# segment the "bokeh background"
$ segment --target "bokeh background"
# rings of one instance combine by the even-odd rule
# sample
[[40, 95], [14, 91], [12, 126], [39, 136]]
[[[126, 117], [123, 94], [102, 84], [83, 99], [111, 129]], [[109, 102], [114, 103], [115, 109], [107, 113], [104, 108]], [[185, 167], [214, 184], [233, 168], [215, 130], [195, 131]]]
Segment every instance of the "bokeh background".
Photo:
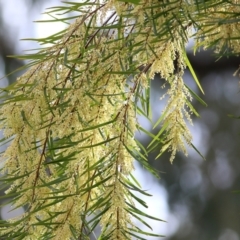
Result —
[[[223, 58], [217, 61], [212, 51], [202, 51], [193, 56], [191, 48], [192, 43], [188, 44], [188, 55], [205, 92], [204, 96], [199, 92], [190, 74], [186, 71], [185, 78], [186, 83], [204, 99], [208, 106], [206, 107], [194, 100], [194, 105], [202, 117], [193, 119], [194, 124], [191, 128], [194, 139], [194, 144], [207, 159], [203, 160], [194, 150], [190, 149], [188, 158], [178, 153], [173, 164], [170, 164], [168, 154], [163, 155], [160, 159], [155, 160], [158, 152], [152, 153], [149, 158], [150, 163], [159, 171], [160, 179], [156, 179], [139, 166], [137, 162], [135, 165], [136, 169], [135, 174], [144, 189], [154, 196], [144, 199], [148, 204], [147, 212], [168, 222], [149, 222], [155, 232], [165, 235], [162, 240], [240, 240], [240, 195], [234, 192], [240, 189], [240, 120], [228, 117], [229, 114], [239, 116], [240, 110], [239, 77], [233, 75], [240, 65], [240, 58], [235, 57]], [[23, 54], [25, 50], [39, 47], [36, 43], [25, 41], [19, 41], [19, 39], [31, 37], [43, 37], [51, 34], [64, 27], [60, 24], [33, 23], [33, 20], [39, 20], [49, 18], [42, 14], [45, 8], [63, 4], [58, 0], [0, 0], [0, 77], [5, 75], [24, 65], [24, 62], [7, 56]], [[158, 119], [164, 106], [164, 101], [159, 100], [165, 90], [161, 88], [164, 81], [158, 77], [152, 81], [152, 109], [154, 122]], [[0, 218], [5, 219], [22, 213], [23, 209], [12, 211], [10, 205], [0, 207]], [[19, 72], [0, 80], [0, 86], [2, 87], [14, 82]], [[137, 132], [137, 136], [144, 145], [148, 145], [150, 139]], [[143, 118], [138, 119], [149, 131], [153, 126]], [[0, 195], [4, 194], [3, 190]]]

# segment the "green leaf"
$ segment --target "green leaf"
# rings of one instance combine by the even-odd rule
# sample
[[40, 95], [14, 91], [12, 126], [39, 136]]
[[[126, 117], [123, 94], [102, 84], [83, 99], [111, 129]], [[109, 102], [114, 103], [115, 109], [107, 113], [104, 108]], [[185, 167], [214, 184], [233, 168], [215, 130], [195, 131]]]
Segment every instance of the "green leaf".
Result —
[[186, 87], [195, 99], [200, 102], [203, 106], [207, 107], [207, 105], [196, 93], [185, 84]]
[[127, 3], [132, 3], [136, 5], [138, 5], [140, 2], [140, 0], [117, 0], [119, 1]]
[[191, 145], [196, 152], [205, 160], [206, 160], [206, 159], [199, 151], [191, 142]]
[[193, 69], [189, 60], [185, 51], [183, 51], [185, 62], [187, 65], [196, 83], [199, 88], [204, 95], [204, 92], [196, 75]]

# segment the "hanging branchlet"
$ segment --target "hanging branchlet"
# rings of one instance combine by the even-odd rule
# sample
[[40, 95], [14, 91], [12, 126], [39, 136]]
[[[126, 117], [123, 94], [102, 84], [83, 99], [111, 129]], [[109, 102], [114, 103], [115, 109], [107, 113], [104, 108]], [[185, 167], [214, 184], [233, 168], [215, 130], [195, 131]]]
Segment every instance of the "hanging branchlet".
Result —
[[[167, 150], [171, 151], [171, 155], [170, 159], [171, 163], [174, 159], [177, 151], [181, 151], [187, 156], [187, 151], [185, 145], [186, 142], [189, 146], [190, 145], [192, 138], [191, 134], [187, 127], [186, 120], [192, 123], [191, 116], [190, 118], [191, 110], [187, 110], [187, 104], [193, 99], [189, 91], [185, 86], [183, 79], [184, 70], [186, 67], [182, 51], [183, 51], [181, 43], [177, 40], [174, 41], [167, 43], [164, 48], [159, 54], [160, 58], [157, 58], [154, 62], [151, 69], [150, 75], [153, 79], [155, 73], [160, 73], [160, 76], [166, 79], [167, 83], [169, 84], [169, 88], [162, 98], [168, 95], [168, 101], [166, 106], [161, 116], [157, 122], [157, 124], [161, 123], [163, 127], [160, 131], [157, 136], [160, 137], [162, 133], [164, 136], [162, 141], [163, 145], [161, 149], [160, 154], [156, 157], [159, 157], [163, 152]], [[153, 141], [149, 144], [149, 148], [157, 140], [153, 138]]]

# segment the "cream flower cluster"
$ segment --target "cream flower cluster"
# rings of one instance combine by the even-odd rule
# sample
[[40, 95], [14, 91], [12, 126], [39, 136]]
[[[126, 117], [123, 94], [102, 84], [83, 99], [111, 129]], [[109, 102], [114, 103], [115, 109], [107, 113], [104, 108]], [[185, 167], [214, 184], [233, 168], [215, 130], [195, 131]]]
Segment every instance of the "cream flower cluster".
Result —
[[239, 14], [240, 8], [238, 0], [232, 0], [232, 5], [227, 3], [220, 7], [216, 8], [212, 7], [207, 9], [207, 13], [201, 18], [202, 24], [200, 29], [196, 35], [197, 39], [197, 43], [195, 47], [198, 48], [202, 45], [204, 49], [211, 47], [215, 47], [216, 54], [221, 52], [225, 53], [226, 50], [231, 51], [231, 54], [240, 54], [240, 47], [239, 32], [240, 26], [239, 19]]
[[[15, 200], [15, 206], [27, 205], [27, 212], [21, 217], [21, 223], [13, 230], [16, 231], [22, 228], [28, 233], [26, 239], [37, 239], [49, 230], [39, 223], [48, 222], [53, 225], [51, 232], [55, 239], [68, 239], [72, 236], [71, 227], [75, 228], [79, 235], [86, 229], [80, 215], [94, 213], [94, 207], [101, 198], [106, 204], [97, 210], [105, 211], [101, 221], [102, 226], [108, 226], [107, 231], [112, 231], [120, 239], [125, 239], [123, 232], [127, 229], [130, 217], [127, 211], [125, 186], [120, 182], [133, 170], [133, 158], [125, 146], [138, 150], [138, 148], [134, 140], [134, 133], [136, 129], [136, 112], [132, 99], [134, 92], [126, 87], [126, 77], [121, 74], [121, 65], [122, 57], [115, 49], [115, 43], [106, 37], [99, 38], [99, 34], [89, 39], [85, 39], [86, 30], [83, 24], [83, 19], [81, 16], [69, 29], [60, 43], [48, 49], [51, 54], [48, 59], [34, 66], [18, 79], [16, 84], [9, 93], [9, 97], [0, 111], [4, 118], [1, 123], [5, 136], [13, 140], [2, 157], [7, 160], [4, 167], [10, 176], [18, 176], [14, 184], [9, 188], [8, 193], [18, 191], [21, 197]], [[140, 83], [137, 77], [133, 83], [137, 87]], [[96, 34], [94, 30], [89, 30], [88, 35]], [[8, 228], [4, 232], [10, 232], [14, 229]], [[50, 188], [48, 183], [52, 183]]]

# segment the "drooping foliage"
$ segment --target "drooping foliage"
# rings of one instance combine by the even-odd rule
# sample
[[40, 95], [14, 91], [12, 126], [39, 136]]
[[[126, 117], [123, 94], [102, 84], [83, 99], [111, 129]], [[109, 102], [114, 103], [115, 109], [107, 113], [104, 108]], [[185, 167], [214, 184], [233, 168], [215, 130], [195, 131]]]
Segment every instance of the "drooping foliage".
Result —
[[[147, 153], [158, 148], [159, 155], [166, 151], [171, 151], [171, 163], [179, 150], [187, 155], [186, 145], [192, 146], [192, 137], [187, 125], [187, 121], [191, 123], [191, 114], [198, 115], [191, 103], [193, 97], [204, 103], [184, 82], [183, 74], [187, 66], [201, 91], [203, 91], [187, 57], [185, 47], [190, 37], [195, 39], [195, 49], [212, 47], [219, 56], [226, 54], [239, 54], [240, 48], [239, 16], [240, 4], [238, 0], [226, 1], [160, 0], [102, 1], [92, 0], [80, 1], [66, 2], [64, 6], [54, 7], [47, 12], [54, 16], [52, 21], [67, 23], [66, 29], [49, 37], [35, 40], [42, 44], [51, 44], [37, 52], [20, 57], [29, 61], [28, 70], [13, 84], [2, 90], [3, 102], [0, 109], [1, 119], [1, 127], [4, 131], [3, 144], [10, 143], [0, 159], [5, 162], [2, 173], [6, 174], [2, 180], [10, 187], [5, 193], [15, 207], [24, 206], [26, 212], [17, 218], [0, 222], [0, 236], [6, 239], [87, 239], [97, 226], [101, 225], [101, 234], [95, 238], [102, 239], [145, 239], [146, 235], [159, 236], [152, 233], [144, 232], [133, 223], [135, 218], [151, 229], [144, 217], [160, 220], [136, 209], [135, 202], [147, 207], [146, 203], [136, 196], [136, 192], [146, 195], [132, 174], [134, 158], [153, 174], [158, 175], [147, 163]], [[159, 133], [155, 136], [144, 129], [138, 122], [138, 114], [151, 120], [150, 95], [150, 82], [154, 77], [158, 73], [165, 81], [167, 104], [155, 126], [161, 126]], [[152, 137], [152, 141], [146, 150], [133, 136], [137, 130], [142, 131]]]

